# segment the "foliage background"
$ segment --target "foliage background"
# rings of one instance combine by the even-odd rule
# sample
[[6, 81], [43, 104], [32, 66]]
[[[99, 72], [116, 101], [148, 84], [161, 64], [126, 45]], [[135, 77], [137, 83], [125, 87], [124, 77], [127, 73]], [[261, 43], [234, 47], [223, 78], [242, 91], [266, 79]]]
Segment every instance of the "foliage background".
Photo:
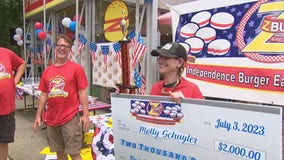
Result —
[[12, 50], [19, 55], [24, 55], [20, 52], [22, 52], [22, 47], [18, 46], [13, 38], [13, 36], [15, 33], [15, 29], [18, 28], [22, 28], [23, 30], [23, 21], [22, 4], [23, 0], [0, 0], [0, 47], [3, 47], [8, 48]]

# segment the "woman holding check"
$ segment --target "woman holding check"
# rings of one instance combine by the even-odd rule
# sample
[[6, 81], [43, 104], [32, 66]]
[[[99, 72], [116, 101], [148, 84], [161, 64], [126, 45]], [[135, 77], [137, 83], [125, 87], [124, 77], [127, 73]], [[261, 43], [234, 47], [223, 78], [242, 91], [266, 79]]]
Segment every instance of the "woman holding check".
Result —
[[152, 56], [158, 57], [158, 72], [164, 79], [158, 82], [153, 85], [151, 90], [150, 95], [159, 95], [170, 96], [172, 100], [177, 103], [181, 103], [182, 98], [192, 98], [203, 99], [203, 96], [197, 85], [187, 80], [182, 76], [187, 60], [187, 54], [185, 48], [181, 45], [177, 43], [172, 42], [166, 44], [160, 49], [156, 49], [151, 51]]

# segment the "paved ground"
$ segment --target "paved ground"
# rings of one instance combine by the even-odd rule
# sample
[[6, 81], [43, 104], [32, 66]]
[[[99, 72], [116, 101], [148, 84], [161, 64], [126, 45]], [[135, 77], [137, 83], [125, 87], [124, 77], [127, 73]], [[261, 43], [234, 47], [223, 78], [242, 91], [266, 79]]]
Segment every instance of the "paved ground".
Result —
[[[36, 111], [35, 109], [29, 109], [24, 110], [24, 100], [16, 100], [16, 106], [17, 104], [15, 117], [16, 119], [16, 125], [15, 142], [11, 144], [9, 144], [9, 156], [14, 160], [44, 160], [45, 156], [46, 155], [41, 155], [39, 154], [41, 150], [45, 147], [47, 147], [46, 132], [45, 130], [40, 129], [44, 127], [40, 127], [37, 134], [35, 135], [33, 131], [33, 123]], [[27, 104], [32, 104], [31, 101], [31, 97], [27, 97]], [[28, 108], [31, 108], [31, 106], [28, 106]]]
[[[11, 144], [9, 144], [9, 156], [11, 160], [43, 160], [45, 159], [45, 155], [38, 154], [44, 149], [44, 148], [49, 146], [48, 145], [46, 135], [46, 131], [43, 126], [39, 127], [38, 130], [37, 134], [35, 135], [33, 131], [33, 123], [36, 112], [36, 109], [33, 109], [31, 103], [32, 105], [32, 100], [31, 96], [27, 96], [27, 109], [25, 109], [24, 102], [24, 100], [16, 100], [16, 112], [15, 116], [16, 120], [16, 125], [15, 142]], [[96, 111], [96, 115], [98, 114], [102, 114], [110, 112], [107, 108], [106, 110], [102, 109], [104, 110], [98, 110]], [[37, 106], [38, 100], [35, 100], [35, 106]], [[93, 129], [92, 125], [89, 129]]]

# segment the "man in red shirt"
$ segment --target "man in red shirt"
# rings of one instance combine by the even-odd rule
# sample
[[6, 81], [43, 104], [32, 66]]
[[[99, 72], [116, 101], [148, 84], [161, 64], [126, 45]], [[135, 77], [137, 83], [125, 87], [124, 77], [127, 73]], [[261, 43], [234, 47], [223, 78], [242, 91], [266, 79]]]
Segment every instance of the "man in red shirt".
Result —
[[[82, 141], [82, 125], [84, 131], [88, 131], [90, 120], [89, 122], [88, 102], [86, 90], [88, 83], [86, 75], [82, 66], [68, 60], [71, 49], [71, 40], [65, 35], [61, 35], [57, 37], [55, 52], [55, 63], [45, 69], [40, 80], [39, 87], [38, 89], [42, 92], [40, 96], [37, 112], [34, 123], [34, 131], [36, 134], [37, 128], [41, 122], [42, 113], [44, 112], [43, 120], [47, 127], [47, 133], [50, 150], [57, 153], [57, 159], [64, 160], [68, 160], [67, 153], [71, 156], [72, 160], [82, 160], [80, 152]], [[79, 118], [78, 111], [80, 103], [83, 108], [83, 116]]]
[[177, 43], [168, 43], [160, 49], [156, 49], [151, 51], [151, 56], [158, 56], [158, 70], [159, 74], [163, 77], [163, 80], [154, 84], [152, 87], [150, 94], [153, 95], [166, 95], [171, 97], [171, 99], [177, 103], [180, 103], [182, 98], [192, 98], [203, 99], [203, 96], [197, 85], [187, 80], [182, 76], [187, 60], [187, 54], [185, 48], [181, 45]]
[[0, 160], [7, 160], [8, 154], [8, 143], [14, 142], [15, 126], [15, 105], [16, 89], [16, 85], [19, 81], [25, 71], [26, 65], [25, 61], [10, 50], [5, 48], [0, 47], [0, 103]]

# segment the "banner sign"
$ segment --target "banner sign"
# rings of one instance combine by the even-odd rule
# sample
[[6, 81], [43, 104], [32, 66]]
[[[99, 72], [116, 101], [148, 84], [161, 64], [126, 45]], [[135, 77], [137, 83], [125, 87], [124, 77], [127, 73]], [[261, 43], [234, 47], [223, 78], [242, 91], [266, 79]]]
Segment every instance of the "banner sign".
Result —
[[[37, 13], [43, 11], [44, 3], [44, 1], [42, 0], [24, 0], [25, 2], [25, 16], [28, 17]], [[46, 6], [47, 9], [51, 7], [55, 6], [65, 1], [68, 1], [66, 0], [45, 0]]]
[[170, 101], [168, 97], [148, 96], [121, 94], [111, 94], [113, 132], [114, 134], [115, 155], [116, 159], [133, 160], [169, 160], [173, 159], [178, 160], [206, 160], [211, 159], [226, 160], [230, 159], [239, 160], [278, 160], [282, 159], [282, 107], [277, 107], [225, 102], [203, 100], [183, 99], [183, 103], [177, 104]]
[[[196, 57], [196, 64], [187, 64], [187, 69], [186, 76], [191, 79], [199, 85], [204, 95], [210, 97], [226, 98], [264, 103], [284, 105], [284, 12], [284, 2], [275, 0], [241, 0], [237, 1], [233, 0], [214, 0], [209, 2], [204, 0], [199, 0], [175, 6], [171, 9], [173, 24], [174, 40], [185, 47], [189, 55]], [[192, 70], [200, 73], [209, 74], [219, 74], [227, 78], [221, 80], [210, 77], [199, 75]], [[212, 94], [212, 90], [216, 90], [220, 91]], [[244, 93], [247, 96], [239, 96]], [[232, 94], [227, 94], [230, 90]]]
[[260, 90], [265, 91], [269, 91], [282, 93], [284, 84], [284, 72], [280, 70], [274, 69], [261, 69], [256, 68], [252, 69], [243, 67], [217, 66], [198, 64], [191, 64], [187, 66], [187, 70], [186, 72], [187, 76], [192, 78], [201, 80], [212, 83], [217, 83], [223, 85], [245, 89], [252, 89], [260, 91]]

